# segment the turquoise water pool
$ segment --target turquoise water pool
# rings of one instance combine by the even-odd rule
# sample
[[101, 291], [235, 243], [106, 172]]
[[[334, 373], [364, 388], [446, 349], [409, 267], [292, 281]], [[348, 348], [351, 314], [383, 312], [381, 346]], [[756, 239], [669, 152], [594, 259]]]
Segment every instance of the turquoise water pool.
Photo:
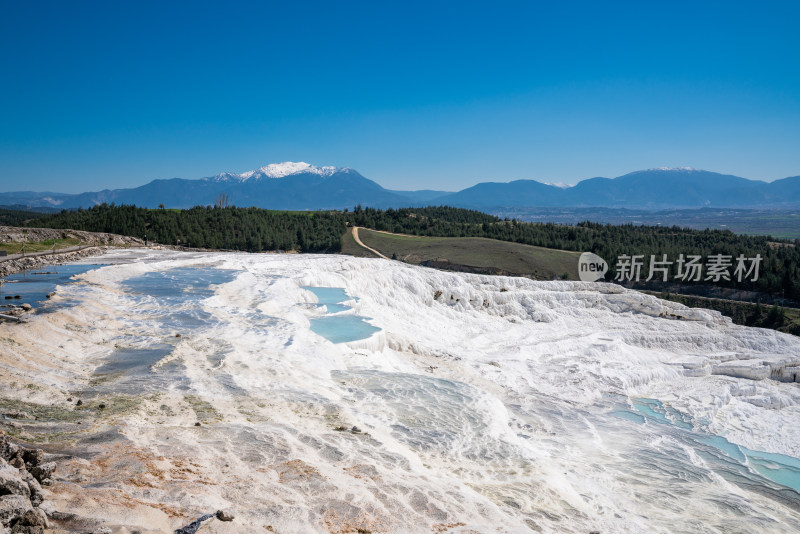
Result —
[[748, 479], [757, 479], [759, 475], [775, 483], [800, 493], [800, 459], [785, 455], [752, 450], [729, 441], [724, 437], [703, 432], [688, 416], [654, 399], [644, 398], [631, 399], [633, 410], [613, 410], [612, 415], [641, 424], [652, 422], [670, 428], [680, 430], [672, 435], [692, 446], [701, 457], [713, 464], [718, 464], [723, 476], [727, 478], [732, 477], [737, 480]]
[[303, 286], [303, 289], [309, 290], [317, 296], [319, 306], [324, 306], [328, 315], [310, 320], [310, 329], [315, 333], [327, 339], [333, 343], [343, 343], [367, 339], [381, 329], [368, 323], [367, 318], [352, 314], [346, 315], [331, 315], [350, 310], [351, 308], [341, 303], [351, 300], [357, 300], [347, 295], [344, 288]]
[[313, 292], [317, 298], [319, 306], [325, 306], [327, 313], [335, 313], [352, 309], [342, 303], [349, 300], [355, 300], [348, 296], [343, 288], [327, 287], [315, 287], [305, 286], [302, 288]]
[[337, 316], [317, 318], [311, 320], [311, 330], [315, 333], [324, 337], [333, 343], [342, 343], [355, 341], [368, 338], [380, 329], [369, 324], [363, 318], [353, 315], [345, 315], [343, 316]]

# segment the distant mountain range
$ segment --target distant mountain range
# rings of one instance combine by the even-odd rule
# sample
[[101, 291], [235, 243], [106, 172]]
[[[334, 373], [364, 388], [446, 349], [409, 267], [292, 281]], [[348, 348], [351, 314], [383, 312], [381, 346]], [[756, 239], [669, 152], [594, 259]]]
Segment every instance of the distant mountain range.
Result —
[[212, 177], [192, 180], [177, 178], [153, 181], [140, 187], [73, 194], [26, 192], [0, 193], [0, 204], [26, 206], [30, 208], [84, 208], [103, 203], [132, 204], [144, 207], [188, 208], [199, 205], [212, 205], [220, 194], [226, 194], [234, 205], [289, 210], [342, 209], [358, 205], [382, 208], [430, 205], [446, 205], [484, 210], [512, 207], [593, 207], [652, 210], [712, 207], [716, 208], [791, 209], [800, 207], [800, 176], [765, 182], [689, 168], [661, 168], [634, 172], [615, 178], [590, 178], [570, 187], [561, 187], [530, 180], [519, 180], [505, 183], [484, 182], [455, 193], [433, 190], [411, 191], [388, 190], [350, 168], [318, 167], [304, 163], [285, 162], [266, 166], [240, 174], [222, 173]]

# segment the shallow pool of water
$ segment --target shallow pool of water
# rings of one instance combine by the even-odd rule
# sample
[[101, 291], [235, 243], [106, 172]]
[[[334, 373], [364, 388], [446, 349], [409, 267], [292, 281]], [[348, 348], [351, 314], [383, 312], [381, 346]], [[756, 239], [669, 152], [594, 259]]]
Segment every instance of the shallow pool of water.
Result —
[[176, 268], [163, 271], [150, 272], [127, 280], [121, 284], [131, 294], [144, 295], [172, 301], [185, 301], [193, 298], [210, 296], [214, 293], [211, 286], [226, 283], [232, 281], [238, 271], [228, 269], [210, 268]]
[[351, 300], [356, 300], [349, 297], [343, 288], [327, 287], [319, 287], [303, 286], [303, 288], [312, 292], [317, 297], [319, 306], [325, 306], [327, 313], [336, 313], [352, 309], [341, 303]]
[[[746, 479], [751, 482], [758, 479], [759, 475], [771, 481], [796, 491], [800, 498], [800, 459], [784, 455], [752, 450], [733, 443], [721, 436], [705, 433], [697, 429], [688, 416], [654, 399], [636, 398], [631, 401], [634, 411], [622, 410], [613, 411], [612, 415], [641, 424], [651, 422], [682, 430], [673, 434], [683, 442], [693, 446], [700, 455], [718, 466], [724, 477], [729, 478], [732, 472], [736, 481]], [[713, 450], [703, 450], [704, 445]]]
[[[58, 285], [65, 285], [76, 282], [72, 277], [102, 266], [102, 264], [66, 264], [68, 265], [47, 266], [40, 268], [10, 275], [5, 278], [5, 283], [0, 288], [0, 306], [14, 304], [28, 303], [34, 306], [48, 302], [47, 295], [55, 291]], [[13, 297], [19, 295], [20, 299], [6, 297]], [[61, 305], [70, 303], [62, 301]]]
[[324, 337], [333, 343], [339, 343], [350, 342], [368, 338], [380, 329], [366, 322], [362, 317], [354, 315], [345, 315], [341, 316], [332, 316], [312, 319], [310, 328], [315, 333]]
[[333, 343], [342, 343], [356, 341], [368, 338], [381, 329], [366, 322], [364, 317], [352, 314], [346, 315], [331, 315], [350, 310], [352, 308], [341, 303], [356, 299], [348, 296], [343, 288], [302, 286], [317, 296], [319, 306], [324, 306], [328, 315], [310, 320], [310, 329], [315, 333], [326, 338]]
[[106, 362], [95, 370], [95, 375], [102, 375], [129, 372], [147, 372], [150, 367], [169, 354], [174, 348], [168, 345], [161, 345], [156, 347], [146, 349], [128, 348], [118, 348], [106, 358]]
[[147, 309], [148, 313], [157, 312], [151, 319], [157, 319], [160, 327], [168, 329], [178, 329], [182, 331], [203, 329], [218, 323], [202, 305], [202, 301], [214, 294], [213, 286], [230, 282], [236, 277], [238, 271], [226, 269], [200, 267], [198, 268], [178, 268], [147, 273], [127, 280], [121, 284], [136, 305], [149, 304], [141, 309]]

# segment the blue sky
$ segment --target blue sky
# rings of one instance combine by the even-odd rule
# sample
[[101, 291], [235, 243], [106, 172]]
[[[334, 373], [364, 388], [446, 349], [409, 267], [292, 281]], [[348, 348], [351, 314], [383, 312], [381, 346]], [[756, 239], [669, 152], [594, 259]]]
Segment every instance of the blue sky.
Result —
[[478, 182], [523, 179], [570, 183], [593, 176], [617, 176], [634, 170], [663, 166], [692, 166], [766, 181], [800, 174], [800, 2], [764, 2], [313, 2], [3, 2], [0, 21], [0, 191], [39, 190], [70, 192], [136, 186], [157, 178], [197, 178], [223, 171], [239, 172], [286, 160], [351, 167], [388, 188], [456, 190]]

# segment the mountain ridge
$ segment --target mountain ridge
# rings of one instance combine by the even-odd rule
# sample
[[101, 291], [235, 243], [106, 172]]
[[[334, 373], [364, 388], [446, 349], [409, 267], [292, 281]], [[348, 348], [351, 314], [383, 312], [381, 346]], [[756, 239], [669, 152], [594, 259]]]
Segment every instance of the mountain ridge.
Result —
[[72, 194], [23, 191], [0, 193], [0, 204], [25, 205], [32, 208], [85, 208], [104, 203], [133, 204], [144, 207], [188, 208], [199, 205], [212, 205], [220, 194], [227, 195], [235, 205], [291, 210], [344, 209], [359, 205], [381, 208], [433, 205], [446, 205], [476, 209], [508, 207], [589, 207], [624, 208], [649, 210], [710, 207], [721, 208], [800, 208], [800, 175], [767, 182], [687, 167], [638, 170], [615, 178], [596, 177], [585, 179], [570, 187], [523, 179], [506, 182], [481, 182], [457, 192], [430, 190], [410, 191], [388, 190], [349, 167], [316, 166], [303, 162], [283, 162], [240, 173], [225, 172], [201, 179], [172, 178], [154, 180], [139, 187]]

